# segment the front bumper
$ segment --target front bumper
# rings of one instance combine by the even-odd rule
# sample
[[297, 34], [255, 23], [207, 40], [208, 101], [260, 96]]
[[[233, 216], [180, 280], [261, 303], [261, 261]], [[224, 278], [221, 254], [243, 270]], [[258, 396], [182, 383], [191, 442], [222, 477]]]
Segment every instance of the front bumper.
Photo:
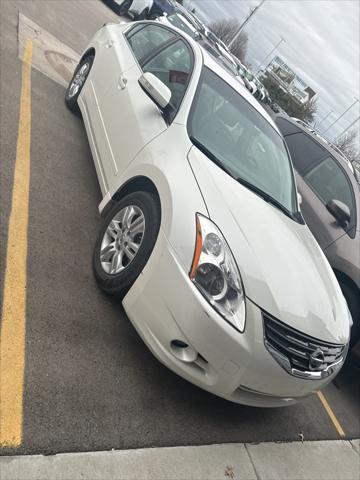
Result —
[[[155, 248], [144, 270], [124, 299], [123, 304], [127, 314], [145, 343], [156, 357], [165, 365], [177, 374], [203, 389], [233, 402], [255, 406], [272, 407], [289, 405], [298, 401], [326, 385], [335, 375], [318, 381], [296, 378], [287, 373], [275, 360], [265, 348], [262, 313], [259, 307], [247, 299], [246, 304], [247, 313], [245, 331], [241, 334], [220, 317], [204, 298], [193, 284], [177, 259], [174, 251], [161, 230]], [[179, 341], [190, 346], [187, 350], [179, 347]]]

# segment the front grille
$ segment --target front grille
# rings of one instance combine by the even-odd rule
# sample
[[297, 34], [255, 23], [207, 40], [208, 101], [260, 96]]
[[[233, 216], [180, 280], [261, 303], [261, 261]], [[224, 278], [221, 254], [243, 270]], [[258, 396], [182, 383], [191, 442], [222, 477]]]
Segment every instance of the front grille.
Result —
[[325, 342], [306, 335], [286, 325], [270, 316], [269, 314], [263, 313], [265, 340], [265, 346], [271, 354], [283, 368], [293, 375], [303, 378], [310, 378], [319, 379], [324, 378], [340, 368], [346, 356], [347, 350], [347, 345], [341, 345]]

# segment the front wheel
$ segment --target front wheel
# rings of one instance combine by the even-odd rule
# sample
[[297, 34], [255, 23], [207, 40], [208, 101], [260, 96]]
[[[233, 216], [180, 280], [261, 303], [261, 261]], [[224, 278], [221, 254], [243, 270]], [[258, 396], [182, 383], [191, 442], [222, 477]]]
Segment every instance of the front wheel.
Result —
[[155, 195], [147, 192], [136, 192], [126, 196], [113, 206], [105, 218], [94, 248], [93, 263], [94, 274], [100, 288], [108, 293], [123, 297], [135, 281], [147, 263], [155, 244], [159, 229], [161, 216], [159, 204]]

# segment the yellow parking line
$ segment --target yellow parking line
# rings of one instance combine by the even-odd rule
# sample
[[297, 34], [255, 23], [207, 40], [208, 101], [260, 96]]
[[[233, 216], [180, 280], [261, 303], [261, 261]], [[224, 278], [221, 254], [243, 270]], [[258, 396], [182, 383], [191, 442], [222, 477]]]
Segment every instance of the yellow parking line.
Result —
[[331, 408], [324, 395], [321, 391], [317, 391], [317, 394], [324, 407], [335, 427], [338, 433], [341, 437], [345, 437], [345, 433]]
[[30, 163], [31, 124], [31, 77], [32, 41], [28, 40], [25, 47], [22, 66], [22, 80], [17, 145], [11, 208], [9, 221], [3, 298], [2, 319], [0, 337], [0, 446], [15, 447], [21, 445], [22, 439], [23, 409], [23, 393], [25, 354], [26, 294], [27, 246], [29, 198]]

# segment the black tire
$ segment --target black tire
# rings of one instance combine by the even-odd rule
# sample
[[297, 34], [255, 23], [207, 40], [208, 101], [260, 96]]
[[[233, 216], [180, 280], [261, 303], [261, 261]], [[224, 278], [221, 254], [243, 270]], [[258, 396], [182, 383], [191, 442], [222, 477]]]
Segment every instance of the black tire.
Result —
[[117, 8], [117, 14], [121, 16], [125, 15], [128, 11], [132, 3], [132, 0], [124, 0], [124, 2], [120, 5]]
[[[88, 75], [91, 69], [94, 59], [94, 55], [89, 55], [83, 59], [78, 65], [75, 70], [72, 78], [65, 92], [65, 103], [69, 110], [79, 115], [80, 111], [77, 101], [80, 93], [82, 89]], [[71, 86], [73, 81], [75, 77], [79, 71], [85, 64], [89, 64], [89, 67], [86, 73], [84, 81], [75, 95], [71, 96], [70, 91]]]
[[359, 341], [360, 335], [360, 304], [358, 292], [353, 291], [355, 290], [345, 283], [340, 283], [341, 288], [348, 305], [353, 321], [353, 325], [351, 329], [351, 333], [350, 344], [351, 346], [355, 344], [358, 339]]
[[150, 11], [150, 12], [148, 16], [148, 20], [156, 20], [160, 15], [161, 17], [163, 13], [161, 11], [155, 10], [157, 11]]
[[[121, 298], [125, 295], [142, 271], [148, 260], [154, 247], [157, 238], [160, 225], [161, 216], [160, 207], [155, 195], [147, 192], [134, 192], [123, 198], [111, 208], [105, 217], [96, 241], [93, 256], [93, 269], [96, 280], [100, 288], [106, 292]], [[114, 276], [104, 271], [100, 259], [101, 244], [107, 228], [114, 217], [123, 207], [134, 205], [140, 208], [145, 218], [145, 229], [140, 247], [132, 261], [119, 273]]]

